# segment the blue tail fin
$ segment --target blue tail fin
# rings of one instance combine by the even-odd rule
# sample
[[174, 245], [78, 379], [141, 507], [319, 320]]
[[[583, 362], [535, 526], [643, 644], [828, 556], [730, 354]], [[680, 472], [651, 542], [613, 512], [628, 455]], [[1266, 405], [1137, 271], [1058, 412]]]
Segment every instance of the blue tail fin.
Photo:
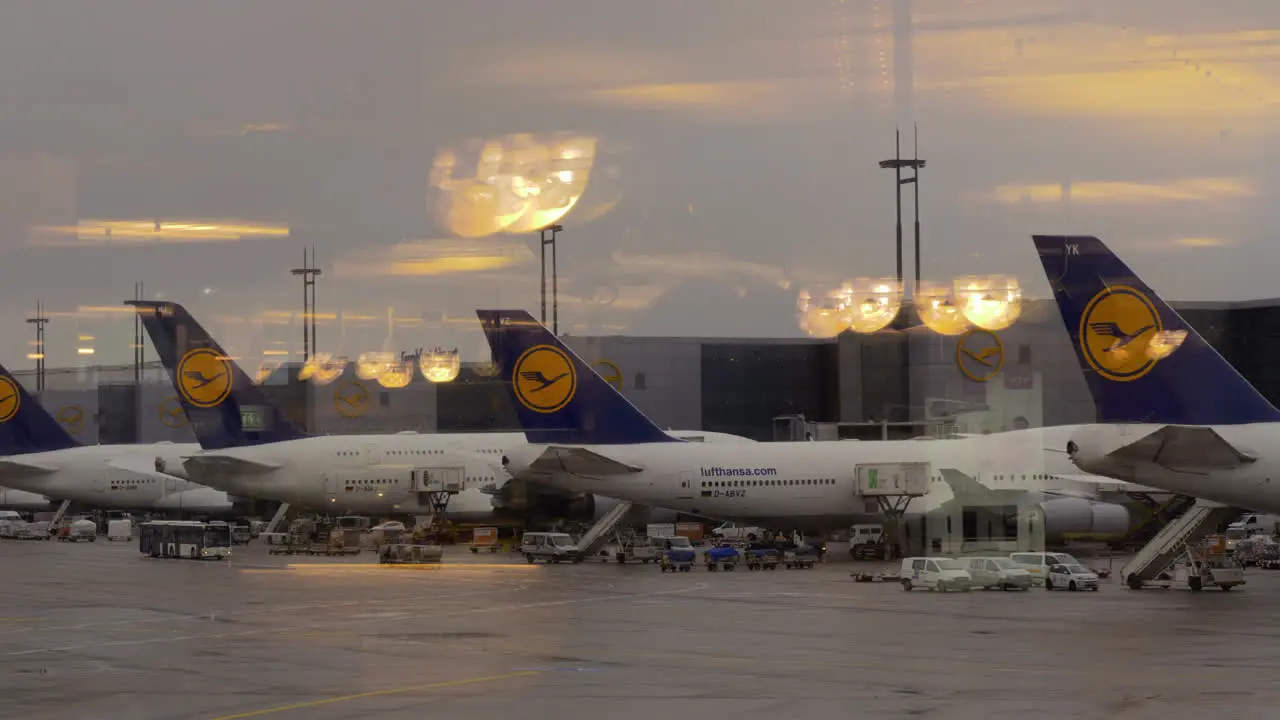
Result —
[[[1139, 422], [1193, 425], [1236, 424], [1280, 421], [1280, 413], [1214, 349], [1133, 272], [1097, 237], [1032, 236], [1100, 415], [1099, 421], [1109, 423]], [[1180, 344], [1168, 355], [1159, 352], [1180, 340]]]
[[173, 383], [191, 425], [202, 448], [209, 450], [258, 445], [297, 439], [307, 436], [277, 406], [266, 398], [253, 382], [180, 304], [170, 302], [126, 301], [135, 307]]
[[502, 377], [510, 378], [509, 392], [528, 441], [535, 444], [578, 444], [593, 445], [682, 442], [665, 433], [527, 312], [519, 310], [477, 310], [478, 315]]
[[66, 449], [78, 446], [78, 442], [38, 403], [6, 369], [0, 366], [0, 456], [17, 455]]

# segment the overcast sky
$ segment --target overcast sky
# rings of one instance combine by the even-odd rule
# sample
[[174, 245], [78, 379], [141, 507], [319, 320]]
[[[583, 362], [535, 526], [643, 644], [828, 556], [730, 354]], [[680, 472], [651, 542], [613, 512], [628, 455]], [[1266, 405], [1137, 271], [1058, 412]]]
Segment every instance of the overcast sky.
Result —
[[[49, 365], [75, 363], [77, 346], [93, 347], [100, 363], [129, 360], [130, 324], [110, 310], [143, 280], [147, 294], [182, 301], [244, 358], [274, 347], [299, 351], [301, 332], [283, 320], [301, 310], [300, 284], [289, 275], [307, 243], [317, 245], [322, 269], [318, 309], [350, 318], [345, 338], [332, 319], [321, 321], [321, 348], [339, 352], [458, 344], [467, 360], [481, 353], [473, 312], [479, 306], [538, 307], [536, 236], [511, 208], [474, 195], [482, 141], [512, 156], [573, 146], [580, 156], [559, 242], [561, 327], [575, 334], [799, 336], [794, 310], [800, 289], [894, 272], [893, 182], [876, 161], [892, 156], [894, 124], [920, 124], [924, 277], [945, 282], [960, 273], [1013, 273], [1033, 295], [1048, 291], [1028, 238], [1034, 232], [1088, 232], [1105, 238], [1156, 288], [1174, 300], [1227, 300], [1274, 296], [1275, 164], [1271, 158], [1280, 104], [1280, 3], [1268, 0], [652, 0], [641, 3], [399, 0], [219, 0], [7, 0], [0, 12], [0, 362], [26, 368], [30, 327], [22, 322], [41, 301], [50, 312]], [[456, 160], [447, 190], [431, 172], [436, 158]], [[400, 319], [388, 339], [388, 312]]]

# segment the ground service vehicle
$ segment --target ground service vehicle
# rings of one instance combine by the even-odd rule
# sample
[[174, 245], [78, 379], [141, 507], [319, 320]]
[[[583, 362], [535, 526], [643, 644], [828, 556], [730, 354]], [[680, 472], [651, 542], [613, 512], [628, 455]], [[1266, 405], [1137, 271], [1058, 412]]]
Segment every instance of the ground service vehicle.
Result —
[[1045, 590], [1064, 589], [1071, 591], [1084, 590], [1097, 591], [1099, 586], [1099, 578], [1097, 574], [1078, 564], [1057, 564], [1050, 567], [1045, 580]]
[[1033, 578], [1030, 572], [1019, 566], [1007, 557], [967, 558], [967, 569], [973, 582], [973, 586], [985, 589], [1016, 590], [1028, 590], [1032, 585]]
[[527, 562], [531, 564], [540, 559], [549, 563], [558, 563], [564, 561], [579, 563], [583, 558], [571, 536], [565, 533], [543, 532], [526, 532], [522, 538], [521, 547], [521, 552], [525, 555]]
[[901, 580], [904, 590], [909, 591], [916, 587], [932, 589], [941, 592], [952, 590], [969, 591], [972, 581], [971, 577], [960, 561], [947, 558], [932, 557], [913, 557], [903, 559], [900, 572]]
[[139, 525], [139, 548], [141, 553], [154, 557], [204, 559], [221, 559], [231, 556], [232, 530], [226, 524], [214, 525], [193, 521], [152, 521]]

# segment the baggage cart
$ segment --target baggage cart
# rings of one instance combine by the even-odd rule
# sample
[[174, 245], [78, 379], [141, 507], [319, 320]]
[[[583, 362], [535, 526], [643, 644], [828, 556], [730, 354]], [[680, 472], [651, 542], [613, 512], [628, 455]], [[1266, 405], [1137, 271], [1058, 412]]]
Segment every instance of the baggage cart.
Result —
[[443, 547], [439, 545], [397, 543], [383, 546], [379, 552], [379, 564], [398, 565], [410, 564], [412, 565], [441, 563], [443, 552]]
[[736, 568], [741, 558], [740, 554], [737, 549], [726, 545], [718, 545], [707, 550], [704, 554], [704, 563], [708, 571], [715, 571], [720, 570], [731, 571]]
[[660, 566], [662, 571], [681, 572], [690, 572], [696, 559], [696, 551], [688, 537], [679, 537], [663, 538], [661, 547]]
[[805, 552], [787, 551], [784, 556], [783, 561], [784, 566], [788, 569], [811, 569], [817, 564], [818, 556], [816, 552]]
[[776, 570], [779, 563], [780, 554], [776, 549], [770, 548], [752, 548], [747, 551], [746, 562], [747, 567], [749, 571], [760, 570]]

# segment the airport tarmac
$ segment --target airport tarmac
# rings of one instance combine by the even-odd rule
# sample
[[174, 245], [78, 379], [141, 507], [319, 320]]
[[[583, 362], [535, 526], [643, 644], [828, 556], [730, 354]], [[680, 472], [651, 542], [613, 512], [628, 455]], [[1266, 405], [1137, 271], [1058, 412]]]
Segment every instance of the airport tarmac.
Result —
[[1280, 574], [1252, 570], [1248, 585], [1233, 592], [1170, 590], [1127, 591], [1111, 578], [1098, 593], [904, 592], [895, 584], [851, 582], [849, 561], [806, 570], [661, 573], [656, 566], [604, 564], [536, 566], [449, 548], [444, 565], [424, 569], [377, 567], [370, 552], [352, 560], [272, 557], [261, 547], [237, 548], [232, 562], [142, 559], [133, 543], [0, 542], [5, 587], [0, 614], [0, 704], [4, 718], [218, 719], [247, 718], [607, 718], [702, 717], [781, 720], [852, 717], [1025, 718], [1096, 718], [1269, 717], [1280, 702], [1276, 669], [1280, 643]]

